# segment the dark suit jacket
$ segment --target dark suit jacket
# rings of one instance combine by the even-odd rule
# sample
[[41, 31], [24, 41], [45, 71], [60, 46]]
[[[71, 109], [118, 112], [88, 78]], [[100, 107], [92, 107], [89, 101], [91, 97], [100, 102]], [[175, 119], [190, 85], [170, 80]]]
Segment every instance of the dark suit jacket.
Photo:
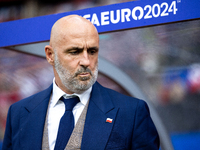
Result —
[[[110, 149], [123, 150], [127, 149], [138, 150], [155, 150], [159, 149], [159, 138], [155, 127], [150, 117], [149, 110], [147, 105], [144, 101], [136, 99], [131, 97], [125, 96], [112, 90], [102, 87], [97, 81], [93, 86], [93, 87], [87, 113], [84, 129], [81, 150], [99, 150]], [[40, 150], [42, 145], [42, 139], [45, 120], [48, 104], [52, 90], [52, 84], [49, 88], [39, 93], [27, 98], [20, 101], [12, 105], [9, 110], [7, 118], [6, 130], [5, 133], [2, 150]], [[113, 119], [112, 123], [106, 122], [107, 118]]]

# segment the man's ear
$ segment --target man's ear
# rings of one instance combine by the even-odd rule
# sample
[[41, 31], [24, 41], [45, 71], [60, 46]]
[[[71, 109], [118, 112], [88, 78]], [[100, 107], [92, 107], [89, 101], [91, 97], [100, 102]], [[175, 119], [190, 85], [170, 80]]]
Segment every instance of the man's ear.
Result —
[[46, 58], [49, 63], [49, 64], [54, 65], [54, 52], [51, 46], [47, 45], [46, 47], [45, 45], [45, 50]]

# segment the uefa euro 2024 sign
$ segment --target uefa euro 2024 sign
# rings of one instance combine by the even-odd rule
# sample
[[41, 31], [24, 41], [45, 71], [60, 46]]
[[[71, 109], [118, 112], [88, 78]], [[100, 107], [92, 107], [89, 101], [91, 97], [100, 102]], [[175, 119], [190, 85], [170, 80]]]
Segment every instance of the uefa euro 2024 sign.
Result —
[[129, 8], [124, 8], [115, 10], [111, 10], [102, 12], [100, 12], [100, 19], [97, 15], [97, 13], [89, 14], [85, 14], [83, 17], [91, 21], [94, 25], [99, 26], [107, 25], [112, 24], [116, 24], [120, 22], [122, 23], [125, 22], [129, 22], [132, 20], [150, 19], [153, 18], [162, 17], [172, 15], [176, 15], [176, 14], [178, 10], [177, 5], [177, 1], [172, 1], [170, 5], [166, 2], [164, 2], [160, 4], [157, 3], [152, 5], [146, 5], [143, 7], [139, 6], [135, 6], [135, 7], [131, 9]]
[[19, 20], [10, 22], [0, 23], [0, 31], [1, 35], [0, 42], [0, 47], [3, 47], [36, 42], [48, 41], [50, 32], [52, 26], [55, 21], [64, 16], [72, 14], [77, 14], [87, 19], [93, 23], [96, 27], [99, 33], [122, 30], [155, 25], [175, 22], [196, 19], [200, 19], [200, 10], [199, 12], [200, 4], [200, 0], [144, 0], [137, 0], [128, 2], [109, 5], [91, 8], [62, 13], [44, 16], [37, 17], [28, 19]]

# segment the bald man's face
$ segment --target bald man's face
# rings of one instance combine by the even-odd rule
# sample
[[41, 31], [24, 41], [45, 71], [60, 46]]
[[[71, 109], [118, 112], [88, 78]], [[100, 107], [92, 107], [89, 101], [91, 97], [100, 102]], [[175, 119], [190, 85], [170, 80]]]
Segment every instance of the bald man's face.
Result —
[[[55, 70], [58, 75], [57, 77], [55, 74], [56, 83], [61, 86], [60, 87], [64, 85], [65, 89], [66, 87], [68, 91], [68, 93], [75, 93], [73, 92], [79, 93], [86, 90], [92, 86], [96, 80], [97, 79], [98, 69], [98, 59], [99, 43], [99, 39], [98, 34], [95, 29], [84, 25], [83, 26], [79, 25], [79, 26], [74, 25], [65, 30], [64, 28], [62, 31], [57, 38], [58, 38], [54, 44], [55, 54], [54, 60], [54, 64]], [[58, 82], [61, 81], [61, 83]]]

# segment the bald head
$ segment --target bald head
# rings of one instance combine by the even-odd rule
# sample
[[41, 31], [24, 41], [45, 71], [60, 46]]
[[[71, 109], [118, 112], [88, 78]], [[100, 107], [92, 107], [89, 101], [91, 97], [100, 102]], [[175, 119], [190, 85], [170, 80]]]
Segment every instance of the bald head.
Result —
[[83, 36], [81, 35], [88, 36], [85, 34], [93, 34], [98, 37], [98, 33], [95, 27], [91, 22], [84, 18], [80, 16], [76, 15], [70, 15], [62, 18], [55, 22], [52, 28], [51, 32], [50, 43], [50, 47], [51, 45], [53, 49], [61, 43], [64, 42], [66, 42], [66, 38], [64, 37], [71, 36]]
[[75, 93], [79, 93], [84, 91], [91, 87], [95, 82], [97, 77], [98, 71], [98, 63], [99, 41], [99, 36], [97, 31], [95, 27], [91, 22], [84, 18], [80, 16], [76, 15], [71, 15], [62, 18], [55, 22], [51, 30], [50, 45], [46, 45], [45, 48], [46, 57], [48, 61], [53, 67], [55, 77], [55, 81], [59, 88], [65, 92], [69, 94]]

